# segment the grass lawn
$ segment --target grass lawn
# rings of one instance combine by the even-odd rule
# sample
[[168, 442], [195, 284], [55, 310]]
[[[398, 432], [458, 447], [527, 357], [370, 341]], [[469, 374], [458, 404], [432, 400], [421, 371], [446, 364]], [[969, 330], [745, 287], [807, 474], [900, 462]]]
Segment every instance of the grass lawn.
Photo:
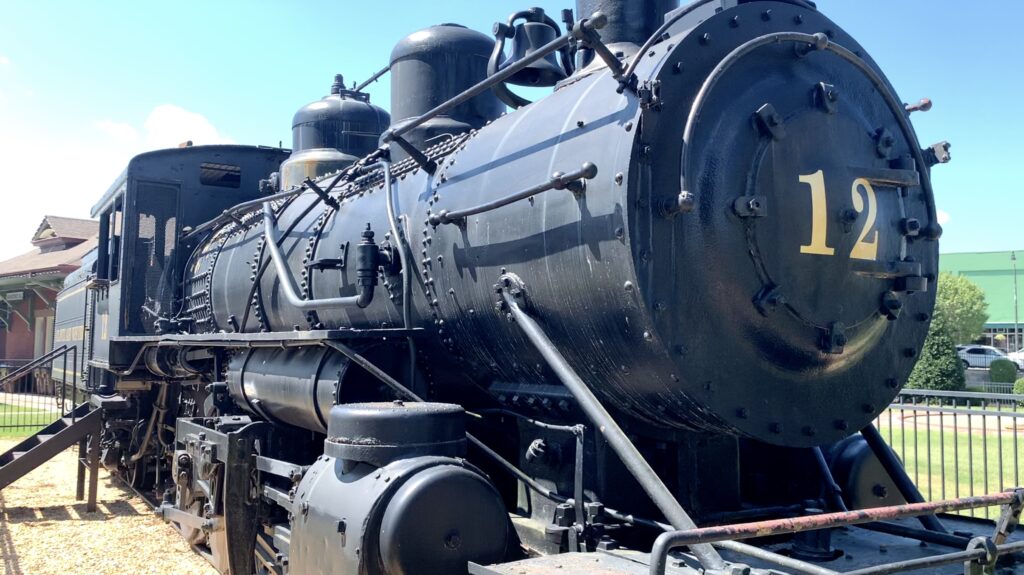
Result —
[[[890, 429], [883, 418], [879, 432], [902, 459], [909, 475], [927, 500], [937, 500], [996, 492], [1021, 485], [1024, 480], [1024, 433], [1013, 434], [1012, 430], [1004, 429], [998, 432], [990, 427], [986, 435], [976, 428], [971, 434], [961, 430], [930, 428], [922, 424], [915, 430], [909, 421], [903, 429], [897, 424]], [[1000, 513], [997, 508], [977, 511], [976, 516], [994, 518]], [[1018, 427], [1024, 431], [1024, 421], [1018, 421]], [[1003, 424], [1013, 424], [1005, 418]]]
[[51, 410], [0, 403], [0, 437], [21, 437], [29, 435], [35, 432], [40, 428], [53, 422], [59, 415], [55, 411]]

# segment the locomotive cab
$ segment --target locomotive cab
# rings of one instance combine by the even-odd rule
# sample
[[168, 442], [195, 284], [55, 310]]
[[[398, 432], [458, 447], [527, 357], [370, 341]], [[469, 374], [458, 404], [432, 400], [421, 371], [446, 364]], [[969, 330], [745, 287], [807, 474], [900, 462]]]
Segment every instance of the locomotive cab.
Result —
[[99, 219], [99, 238], [94, 275], [88, 283], [93, 298], [90, 310], [93, 334], [89, 352], [90, 380], [96, 386], [110, 388], [113, 381], [111, 371], [130, 370], [138, 366], [138, 342], [118, 338], [137, 336], [151, 336], [170, 328], [168, 324], [179, 310], [174, 307], [180, 300], [180, 283], [189, 245], [182, 237], [189, 229], [218, 215], [226, 208], [261, 196], [260, 181], [275, 171], [287, 156], [287, 150], [251, 146], [217, 145], [158, 150], [136, 156], [91, 211], [92, 217]]

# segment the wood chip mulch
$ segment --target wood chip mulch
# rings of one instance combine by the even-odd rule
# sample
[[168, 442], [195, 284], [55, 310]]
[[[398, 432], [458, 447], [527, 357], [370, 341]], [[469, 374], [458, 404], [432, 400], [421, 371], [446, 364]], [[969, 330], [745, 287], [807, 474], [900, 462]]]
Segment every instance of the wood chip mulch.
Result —
[[[0, 491], [0, 562], [6, 575], [106, 575], [145, 574], [218, 575], [216, 571], [181, 539], [173, 528], [154, 515], [147, 504], [133, 493], [116, 482], [101, 467], [96, 512], [87, 513], [85, 501], [75, 501], [76, 452], [69, 450]], [[14, 440], [0, 439], [0, 453], [16, 444]]]

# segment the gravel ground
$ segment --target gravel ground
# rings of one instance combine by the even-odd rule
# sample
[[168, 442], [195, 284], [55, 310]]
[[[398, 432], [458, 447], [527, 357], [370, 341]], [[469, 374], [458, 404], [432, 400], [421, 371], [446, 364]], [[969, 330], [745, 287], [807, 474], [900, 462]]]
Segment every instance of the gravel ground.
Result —
[[[86, 513], [86, 503], [75, 500], [75, 452], [68, 450], [0, 492], [0, 560], [7, 575], [98, 575], [151, 574], [216, 575], [216, 571], [204, 560], [192, 551], [171, 526], [152, 514], [145, 502], [115, 482], [101, 467], [96, 512]], [[0, 439], [0, 453], [9, 449], [17, 441]]]

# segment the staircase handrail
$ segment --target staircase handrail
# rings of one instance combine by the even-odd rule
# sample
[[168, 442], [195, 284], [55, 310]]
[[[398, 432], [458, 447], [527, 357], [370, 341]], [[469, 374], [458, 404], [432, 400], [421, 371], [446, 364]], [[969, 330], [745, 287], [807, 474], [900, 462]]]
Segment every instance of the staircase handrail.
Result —
[[10, 381], [17, 379], [38, 368], [68, 353], [73, 350], [78, 346], [72, 346], [62, 345], [20, 367], [0, 378], [0, 385], [6, 384]]

